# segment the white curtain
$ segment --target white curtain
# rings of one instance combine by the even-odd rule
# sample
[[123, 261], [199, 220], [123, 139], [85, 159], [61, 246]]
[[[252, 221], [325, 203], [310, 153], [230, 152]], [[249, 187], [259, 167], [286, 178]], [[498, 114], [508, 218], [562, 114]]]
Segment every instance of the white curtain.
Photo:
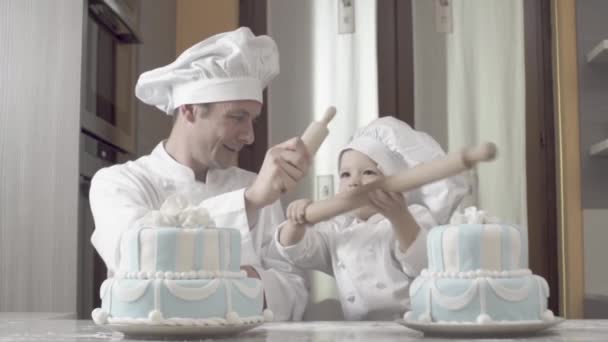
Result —
[[519, 224], [527, 231], [525, 151], [525, 97], [523, 19], [523, 0], [454, 0], [453, 5], [453, 33], [446, 35], [448, 148], [452, 150], [486, 141], [495, 142], [498, 148], [498, 157], [494, 162], [481, 164], [472, 178], [474, 185], [471, 202], [507, 222]]
[[[334, 192], [337, 191], [337, 157], [339, 149], [347, 143], [356, 128], [363, 126], [378, 117], [376, 40], [376, 0], [354, 0], [355, 32], [348, 34], [338, 34], [338, 5], [344, 0], [268, 0], [269, 33], [277, 42], [281, 58], [281, 74], [271, 83], [269, 101], [269, 143], [274, 144], [302, 133], [311, 121], [320, 119], [329, 105], [337, 107], [337, 114], [329, 127], [331, 132], [315, 156], [313, 169], [295, 192], [284, 197], [282, 202], [286, 205], [296, 198], [315, 197], [316, 176], [331, 174], [334, 178]], [[319, 272], [312, 272], [311, 277], [311, 303], [304, 318], [310, 320], [329, 320], [342, 319], [336, 293], [334, 279]]]
[[378, 116], [376, 32], [376, 0], [355, 0], [355, 32], [351, 34], [338, 34], [338, 4], [344, 0], [313, 0], [313, 9], [311, 27], [313, 34], [312, 40], [314, 112], [317, 119], [321, 117], [328, 105], [335, 105], [338, 113], [331, 125], [332, 131], [315, 158], [315, 174], [337, 174], [337, 153], [341, 146], [345, 145], [356, 128], [363, 126]]
[[[355, 0], [355, 33], [345, 34], [338, 34], [338, 6], [340, 1], [313, 0], [313, 21], [311, 26], [313, 30], [313, 72], [314, 112], [318, 120], [328, 105], [335, 105], [338, 112], [330, 127], [331, 133], [319, 150], [315, 158], [315, 175], [334, 175], [334, 191], [338, 191], [337, 160], [339, 149], [347, 143], [356, 128], [363, 126], [378, 116], [376, 40], [376, 0]], [[334, 279], [319, 272], [312, 272], [311, 277], [312, 284], [311, 293], [311, 303], [306, 316], [307, 320], [324, 319], [342, 319], [341, 309], [339, 311]]]

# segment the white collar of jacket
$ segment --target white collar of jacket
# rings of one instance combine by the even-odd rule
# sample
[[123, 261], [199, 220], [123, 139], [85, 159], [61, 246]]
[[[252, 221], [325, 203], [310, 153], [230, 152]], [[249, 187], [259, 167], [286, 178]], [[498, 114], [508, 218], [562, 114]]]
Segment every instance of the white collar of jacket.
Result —
[[371, 216], [365, 221], [362, 220], [350, 214], [347, 214], [343, 215], [345, 218], [345, 227], [347, 226], [351, 226], [351, 225], [364, 223], [369, 224], [375, 224], [386, 218], [382, 215], [383, 214], [377, 213]]
[[[181, 182], [194, 183], [196, 180], [194, 171], [190, 168], [178, 162], [172, 157], [169, 155], [164, 146], [166, 141], [161, 141], [154, 149], [151, 154], [152, 159], [155, 165], [156, 171], [164, 177], [168, 177]], [[208, 172], [206, 181], [209, 181], [209, 172]]]

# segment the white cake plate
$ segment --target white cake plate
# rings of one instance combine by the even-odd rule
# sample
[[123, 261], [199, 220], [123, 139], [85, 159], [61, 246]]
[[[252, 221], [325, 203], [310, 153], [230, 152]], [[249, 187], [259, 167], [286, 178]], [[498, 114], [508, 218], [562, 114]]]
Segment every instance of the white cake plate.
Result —
[[197, 325], [163, 325], [133, 324], [107, 324], [103, 326], [113, 330], [122, 333], [128, 337], [139, 339], [148, 337], [161, 338], [182, 338], [190, 337], [203, 338], [229, 336], [235, 335], [256, 327], [265, 322], [256, 322], [254, 323], [232, 324], [211, 326]]
[[462, 324], [448, 323], [426, 323], [414, 320], [397, 320], [396, 322], [409, 328], [422, 332], [426, 335], [439, 336], [448, 336], [452, 337], [456, 336], [479, 337], [494, 337], [524, 335], [530, 335], [541, 331], [556, 325], [564, 321], [562, 317], [556, 317], [550, 321], [505, 322], [499, 322], [487, 324], [466, 323]]

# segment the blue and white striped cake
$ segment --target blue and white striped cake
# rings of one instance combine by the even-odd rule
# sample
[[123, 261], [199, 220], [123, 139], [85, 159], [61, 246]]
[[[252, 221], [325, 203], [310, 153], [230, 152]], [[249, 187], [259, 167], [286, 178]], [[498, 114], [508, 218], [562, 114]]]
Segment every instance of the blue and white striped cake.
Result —
[[124, 278], [142, 277], [159, 272], [168, 273], [178, 273], [173, 276], [177, 276], [185, 272], [228, 274], [236, 272], [240, 273], [240, 232], [234, 229], [161, 227], [140, 227], [126, 232], [121, 241], [121, 256], [119, 270]]
[[461, 272], [481, 270], [497, 271], [522, 269], [527, 259], [527, 243], [522, 240], [522, 234], [517, 226], [502, 224], [459, 224], [436, 227], [429, 232], [427, 239], [428, 260], [430, 272]]
[[536, 321], [554, 320], [553, 313], [546, 308], [550, 289], [543, 278], [532, 274], [526, 267], [528, 254], [527, 239], [515, 225], [501, 224], [465, 223], [447, 225], [434, 228], [429, 232], [427, 239], [428, 267], [410, 285], [411, 311], [406, 313], [405, 319], [426, 322], [486, 324], [491, 322]]
[[205, 326], [253, 324], [273, 319], [270, 310], [263, 311], [263, 289], [260, 279], [246, 278], [246, 272], [240, 270], [241, 252], [241, 234], [237, 229], [162, 227], [144, 226], [127, 231], [122, 237], [120, 247], [120, 264], [116, 275], [103, 282], [100, 291], [102, 306], [92, 312], [95, 323], [103, 324]]

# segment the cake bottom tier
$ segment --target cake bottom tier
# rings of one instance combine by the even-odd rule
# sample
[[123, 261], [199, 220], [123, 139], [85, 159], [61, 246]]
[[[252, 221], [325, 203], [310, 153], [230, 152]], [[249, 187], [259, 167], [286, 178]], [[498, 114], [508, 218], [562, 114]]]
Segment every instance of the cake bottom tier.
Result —
[[252, 278], [230, 279], [224, 278], [185, 280], [151, 279], [120, 279], [108, 278], [102, 285], [100, 291], [102, 302], [101, 308], [94, 310], [92, 314], [94, 321], [99, 324], [157, 324], [180, 325], [206, 325], [252, 323], [264, 321], [263, 306], [263, 289], [260, 280]]
[[500, 278], [488, 277], [476, 277], [467, 279], [457, 278], [441, 278], [429, 276], [418, 276], [410, 286], [411, 306], [411, 311], [407, 313], [405, 318], [425, 322], [479, 323], [480, 324], [503, 321], [544, 321], [553, 319], [553, 313], [547, 309], [547, 301], [549, 294], [549, 289], [545, 280], [541, 277], [533, 275]]

